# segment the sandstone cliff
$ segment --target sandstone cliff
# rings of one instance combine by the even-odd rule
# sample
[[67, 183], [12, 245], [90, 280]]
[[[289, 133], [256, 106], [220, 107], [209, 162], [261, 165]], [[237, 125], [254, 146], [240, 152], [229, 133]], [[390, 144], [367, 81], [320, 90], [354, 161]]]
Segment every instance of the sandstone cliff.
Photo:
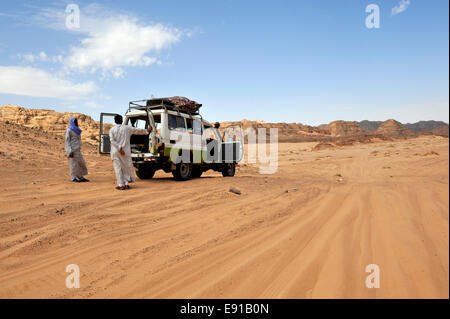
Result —
[[79, 125], [83, 131], [82, 136], [83, 140], [92, 143], [98, 143], [99, 123], [86, 114], [67, 112], [62, 113], [51, 110], [41, 109], [30, 109], [12, 105], [6, 105], [1, 107], [0, 108], [0, 121], [21, 125], [30, 128], [38, 128], [48, 132], [51, 132], [63, 135], [67, 127], [71, 117], [78, 117]]

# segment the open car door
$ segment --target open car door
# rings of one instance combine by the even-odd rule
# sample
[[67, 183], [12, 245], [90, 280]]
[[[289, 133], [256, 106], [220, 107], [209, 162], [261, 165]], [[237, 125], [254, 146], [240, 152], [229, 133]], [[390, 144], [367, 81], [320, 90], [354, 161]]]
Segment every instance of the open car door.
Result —
[[102, 154], [110, 154], [111, 148], [109, 132], [110, 130], [113, 126], [114, 121], [114, 117], [119, 114], [111, 113], [101, 113], [100, 116], [100, 120], [99, 141], [99, 153]]
[[156, 141], [156, 125], [153, 114], [151, 111], [152, 110], [147, 109], [148, 121], [149, 121], [148, 125], [152, 127], [152, 130], [149, 136], [149, 143], [150, 143], [149, 147], [149, 151], [154, 154], [158, 153], [157, 152]]

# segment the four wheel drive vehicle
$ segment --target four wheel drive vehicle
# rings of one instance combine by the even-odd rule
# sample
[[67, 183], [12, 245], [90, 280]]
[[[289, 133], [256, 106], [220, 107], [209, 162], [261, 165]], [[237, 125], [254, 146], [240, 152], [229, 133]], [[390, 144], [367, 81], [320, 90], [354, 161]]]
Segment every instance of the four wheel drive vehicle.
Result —
[[[130, 142], [131, 146], [131, 155], [137, 176], [141, 179], [148, 179], [152, 178], [156, 170], [161, 169], [167, 173], [171, 172], [176, 180], [186, 180], [192, 177], [200, 177], [202, 173], [210, 169], [221, 172], [224, 177], [228, 176], [232, 177], [235, 173], [235, 166], [243, 159], [243, 136], [241, 127], [237, 125], [232, 125], [225, 128], [223, 137], [219, 129], [219, 123], [212, 124], [204, 120], [197, 110], [201, 105], [184, 98], [175, 97], [135, 101], [130, 102], [123, 123], [138, 128], [147, 129], [149, 125], [153, 128], [151, 133], [146, 135], [133, 135]], [[100, 137], [99, 154], [110, 154], [109, 128], [112, 124], [105, 124], [105, 118], [117, 115], [113, 113], [100, 113]], [[184, 99], [181, 104], [178, 103], [180, 99]]]

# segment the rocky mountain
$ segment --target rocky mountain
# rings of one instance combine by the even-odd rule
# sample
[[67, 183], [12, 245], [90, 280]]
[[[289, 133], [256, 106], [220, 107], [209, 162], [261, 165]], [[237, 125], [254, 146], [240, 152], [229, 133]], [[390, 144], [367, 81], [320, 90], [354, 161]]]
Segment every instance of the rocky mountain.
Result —
[[[365, 121], [360, 122], [342, 121], [335, 121], [328, 124], [315, 127], [299, 123], [268, 123], [259, 120], [251, 121], [245, 119], [240, 121], [230, 122], [221, 122], [221, 128], [233, 124], [238, 124], [245, 130], [251, 128], [255, 129], [266, 128], [266, 135], [270, 134], [270, 128], [278, 128], [278, 142], [298, 142], [319, 141], [325, 143], [331, 142], [338, 146], [356, 143], [362, 143], [389, 138], [408, 138], [417, 136], [422, 133], [415, 132], [406, 128], [400, 123], [394, 120], [389, 120], [385, 122]], [[78, 117], [81, 129], [83, 130], [82, 139], [86, 142], [97, 145], [98, 141], [99, 123], [86, 114], [67, 112], [63, 113], [45, 109], [30, 109], [12, 105], [0, 106], [0, 121], [30, 128], [63, 135], [71, 117]], [[432, 134], [448, 136], [448, 125], [446, 124], [434, 128]], [[426, 125], [438, 125], [444, 122], [424, 121], [418, 127], [432, 127]]]
[[398, 122], [392, 119], [389, 119], [381, 124], [376, 131], [376, 133], [377, 133], [384, 136], [394, 138], [409, 138], [417, 136], [417, 133], [414, 132], [409, 130], [404, 127]]
[[330, 133], [327, 129], [311, 126], [305, 125], [301, 123], [266, 123], [260, 120], [252, 121], [244, 119], [245, 120], [230, 122], [222, 122], [220, 127], [239, 124], [244, 131], [250, 128], [257, 130], [260, 128], [266, 128], [266, 134], [268, 135], [270, 131], [270, 128], [278, 128], [278, 133], [279, 141], [286, 142], [291, 142], [310, 141], [317, 140], [323, 138], [330, 137]]
[[86, 142], [97, 143], [99, 130], [99, 123], [86, 114], [67, 112], [62, 113], [51, 110], [41, 109], [30, 109], [12, 105], [5, 105], [0, 108], [0, 120], [4, 122], [21, 125], [30, 128], [37, 128], [47, 132], [52, 132], [60, 135], [64, 134], [71, 117], [78, 117], [79, 125], [83, 132], [82, 137]]
[[[440, 121], [435, 121], [431, 120], [429, 121], [421, 121], [414, 123], [408, 123], [404, 124], [400, 123], [402, 126], [412, 131], [421, 132], [432, 132], [435, 128], [442, 127], [448, 127], [448, 124], [444, 122]], [[372, 121], [365, 120], [356, 123], [365, 129], [365, 130], [370, 131], [376, 131], [378, 128], [383, 122], [381, 121]]]
[[449, 137], [449, 127], [448, 125], [446, 126], [440, 126], [433, 129], [432, 133], [436, 135], [445, 136]]
[[447, 127], [448, 129], [448, 124], [444, 122], [440, 121], [435, 121], [431, 120], [429, 121], [421, 121], [414, 123], [410, 124], [412, 123], [402, 124], [405, 128], [406, 128], [413, 131], [432, 131], [437, 128], [440, 127]]
[[339, 121], [334, 121], [328, 124], [325, 128], [325, 129], [329, 131], [332, 136], [340, 137], [353, 136], [361, 135], [367, 132], [360, 126], [355, 122], [345, 121], [337, 120]]
[[383, 122], [384, 121], [374, 121], [362, 120], [364, 121], [356, 122], [356, 123], [363, 128], [368, 131], [376, 131], [378, 128]]

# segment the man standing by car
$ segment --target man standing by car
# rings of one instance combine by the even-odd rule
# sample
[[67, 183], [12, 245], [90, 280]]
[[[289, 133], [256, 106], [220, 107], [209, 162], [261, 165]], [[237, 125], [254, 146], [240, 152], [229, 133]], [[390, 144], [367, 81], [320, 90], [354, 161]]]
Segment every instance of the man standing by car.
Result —
[[139, 134], [145, 134], [150, 133], [152, 129], [151, 125], [148, 126], [148, 130], [142, 129], [138, 129], [128, 125], [122, 125], [123, 119], [121, 115], [116, 115], [114, 119], [116, 124], [110, 131], [111, 154], [118, 185], [115, 189], [121, 190], [130, 189], [128, 182], [135, 182], [135, 178], [134, 169], [131, 157], [131, 152], [130, 139], [132, 135]]
[[85, 162], [81, 152], [81, 133], [82, 131], [79, 127], [77, 118], [73, 117], [70, 120], [70, 124], [66, 131], [65, 136], [65, 143], [66, 155], [68, 158], [70, 170], [70, 177], [72, 182], [88, 182], [90, 181], [83, 177], [88, 174]]

